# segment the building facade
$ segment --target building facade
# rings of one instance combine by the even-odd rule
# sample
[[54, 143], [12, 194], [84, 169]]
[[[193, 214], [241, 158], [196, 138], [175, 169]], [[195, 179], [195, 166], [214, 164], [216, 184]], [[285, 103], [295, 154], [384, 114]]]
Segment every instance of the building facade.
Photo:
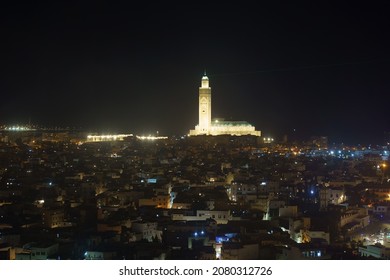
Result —
[[205, 135], [210, 135], [214, 136], [219, 135], [232, 135], [237, 136], [246, 135], [261, 136], [261, 132], [256, 130], [254, 126], [245, 121], [226, 121], [222, 119], [216, 119], [212, 120], [211, 89], [209, 85], [209, 80], [205, 73], [201, 81], [201, 86], [199, 89], [199, 121], [198, 125], [196, 125], [194, 130], [190, 130], [189, 134], [190, 136]]

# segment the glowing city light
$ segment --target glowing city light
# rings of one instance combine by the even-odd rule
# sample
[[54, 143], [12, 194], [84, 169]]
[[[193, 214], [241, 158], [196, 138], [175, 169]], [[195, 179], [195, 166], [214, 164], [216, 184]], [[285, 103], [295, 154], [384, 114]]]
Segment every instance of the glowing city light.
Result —
[[264, 137], [266, 138], [263, 138], [264, 143], [270, 143], [274, 142], [274, 138], [268, 137]]
[[28, 126], [21, 126], [17, 125], [15, 126], [8, 126], [4, 127], [4, 130], [7, 131], [13, 131], [17, 132], [22, 131], [31, 131], [36, 130]]
[[137, 134], [136, 138], [140, 140], [150, 140], [148, 141], [159, 140], [168, 139], [168, 137], [164, 136], [138, 136]]
[[133, 134], [114, 134], [112, 135], [88, 135], [87, 138], [87, 142], [93, 142], [110, 141], [123, 141], [124, 139], [124, 138], [133, 136]]

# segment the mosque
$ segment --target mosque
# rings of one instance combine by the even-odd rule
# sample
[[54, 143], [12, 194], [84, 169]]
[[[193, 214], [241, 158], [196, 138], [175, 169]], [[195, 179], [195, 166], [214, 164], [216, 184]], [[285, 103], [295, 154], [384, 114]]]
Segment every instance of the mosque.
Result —
[[201, 82], [201, 86], [199, 89], [199, 121], [198, 125], [196, 125], [194, 130], [190, 130], [189, 136], [206, 135], [210, 135], [214, 136], [219, 135], [226, 135], [241, 136], [246, 135], [261, 136], [261, 131], [256, 131], [254, 126], [245, 121], [226, 121], [222, 119], [213, 119], [212, 121], [211, 114], [212, 109], [211, 104], [211, 87], [209, 87], [209, 80], [205, 73], [202, 78]]

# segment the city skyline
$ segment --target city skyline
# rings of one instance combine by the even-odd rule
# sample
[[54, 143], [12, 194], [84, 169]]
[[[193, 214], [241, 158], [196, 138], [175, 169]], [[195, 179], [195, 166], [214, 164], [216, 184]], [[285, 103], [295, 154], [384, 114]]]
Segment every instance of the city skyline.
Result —
[[10, 124], [31, 122], [44, 125], [80, 127], [93, 130], [127, 131], [141, 134], [159, 131], [164, 135], [185, 134], [197, 122], [197, 86], [204, 69], [212, 80], [216, 103], [212, 106], [216, 116], [234, 120], [247, 119], [265, 135], [281, 138], [284, 134], [293, 137], [294, 128], [297, 137], [328, 136], [331, 141], [351, 143], [383, 143], [383, 131], [390, 131], [387, 113], [389, 80], [388, 75], [388, 18], [381, 6], [346, 6], [295, 6], [263, 4], [260, 8], [248, 4], [237, 7], [229, 2], [221, 6], [214, 2], [203, 6], [194, 1], [182, 6], [168, 3], [137, 7], [103, 4], [90, 7], [86, 4], [77, 5], [58, 3], [25, 4], [21, 7], [8, 3], [4, 10], [1, 29], [6, 42], [2, 47], [2, 69], [1, 88], [3, 99], [1, 103], [0, 124]]

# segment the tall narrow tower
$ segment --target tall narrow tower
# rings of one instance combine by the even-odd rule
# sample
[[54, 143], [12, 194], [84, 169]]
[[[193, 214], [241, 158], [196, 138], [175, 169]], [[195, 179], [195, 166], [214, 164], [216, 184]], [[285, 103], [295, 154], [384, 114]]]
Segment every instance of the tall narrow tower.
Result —
[[210, 129], [211, 125], [211, 89], [209, 86], [209, 80], [205, 72], [203, 77], [202, 78], [201, 82], [201, 86], [199, 89], [199, 121], [198, 128], [200, 133], [209, 134]]

